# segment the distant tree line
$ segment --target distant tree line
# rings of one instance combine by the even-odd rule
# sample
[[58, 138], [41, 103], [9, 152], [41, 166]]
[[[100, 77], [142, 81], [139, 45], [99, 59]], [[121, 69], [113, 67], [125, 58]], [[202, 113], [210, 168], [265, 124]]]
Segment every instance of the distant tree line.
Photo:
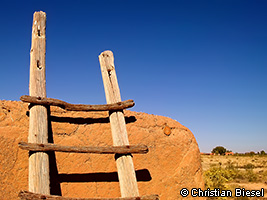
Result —
[[[212, 148], [214, 149], [210, 152], [216, 155], [225, 155], [227, 151], [228, 152], [232, 152], [231, 150], [227, 150], [225, 147], [221, 146], [216, 146], [218, 147]], [[267, 155], [263, 149], [262, 151], [258, 152], [252, 152], [254, 151], [243, 153], [234, 153], [234, 155], [242, 156], [242, 155], [246, 156], [250, 156], [257, 155], [263, 156]]]
[[255, 156], [253, 155], [266, 156], [267, 155], [265, 151], [263, 150], [259, 152], [252, 152], [254, 151], [243, 153], [235, 153], [235, 155], [242, 156]]

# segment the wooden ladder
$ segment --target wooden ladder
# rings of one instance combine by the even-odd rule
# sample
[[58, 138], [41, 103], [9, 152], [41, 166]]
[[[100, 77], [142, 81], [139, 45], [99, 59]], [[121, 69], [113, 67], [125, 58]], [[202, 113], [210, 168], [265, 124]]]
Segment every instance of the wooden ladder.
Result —
[[[107, 200], [114, 200], [118, 199], [131, 200], [154, 200], [159, 199], [158, 195], [139, 196], [135, 171], [131, 153], [148, 153], [148, 148], [144, 145], [129, 145], [123, 110], [124, 109], [134, 106], [133, 100], [121, 101], [120, 91], [115, 70], [113, 53], [110, 51], [106, 51], [100, 54], [99, 58], [104, 86], [107, 104], [103, 105], [90, 105], [72, 104], [56, 99], [46, 98], [45, 61], [46, 38], [45, 34], [46, 28], [46, 13], [41, 11], [34, 13], [32, 32], [32, 44], [30, 57], [30, 75], [29, 96], [24, 95], [20, 99], [24, 102], [29, 103], [29, 130], [28, 143], [24, 142], [19, 142], [19, 147], [29, 151], [29, 191], [21, 191], [18, 196], [24, 200], [42, 199], [71, 200], [94, 200], [98, 199]], [[116, 154], [116, 161], [120, 186], [121, 197], [117, 198], [71, 198], [53, 195], [50, 195], [49, 155], [47, 151], [54, 151], [80, 153]], [[71, 111], [109, 111], [109, 116], [113, 141], [113, 146], [99, 147], [89, 146], [85, 147], [71, 146], [64, 146], [48, 143], [48, 111], [49, 106], [56, 106]]]

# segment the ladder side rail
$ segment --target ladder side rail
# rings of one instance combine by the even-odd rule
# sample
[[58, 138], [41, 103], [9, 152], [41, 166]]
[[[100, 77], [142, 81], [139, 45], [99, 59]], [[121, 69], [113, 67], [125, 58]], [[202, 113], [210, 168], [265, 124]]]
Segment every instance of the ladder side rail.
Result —
[[[99, 59], [103, 81], [107, 103], [109, 104], [119, 102], [121, 101], [121, 97], [116, 74], [115, 70], [113, 53], [110, 51], [106, 51], [99, 54]], [[121, 196], [124, 197], [130, 197], [139, 196], [139, 194], [136, 177], [135, 171], [133, 163], [132, 156], [130, 155], [119, 155], [116, 159], [117, 168], [118, 172], [120, 186]], [[118, 111], [110, 111], [109, 116], [111, 127], [113, 142], [114, 146], [120, 146], [129, 145], [128, 137], [126, 127], [124, 115], [123, 110]]]
[[[32, 36], [32, 40], [30, 56], [30, 74], [29, 93], [31, 96], [35, 96], [46, 97], [46, 75], [45, 68], [46, 40], [46, 13], [41, 11], [39, 12], [35, 12], [33, 17]], [[50, 194], [49, 160], [47, 152], [30, 152], [29, 157], [29, 192], [35, 192], [45, 194]], [[48, 143], [48, 124], [47, 107], [40, 105], [35, 105], [30, 108], [29, 131], [28, 142], [33, 143]]]

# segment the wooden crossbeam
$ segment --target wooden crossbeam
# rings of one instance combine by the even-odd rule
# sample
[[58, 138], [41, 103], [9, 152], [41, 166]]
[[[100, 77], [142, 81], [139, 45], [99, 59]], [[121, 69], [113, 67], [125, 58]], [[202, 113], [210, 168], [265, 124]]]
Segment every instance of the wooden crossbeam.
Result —
[[157, 195], [150, 195], [135, 197], [113, 198], [75, 198], [65, 197], [53, 195], [46, 195], [35, 193], [30, 192], [26, 191], [20, 191], [19, 196], [21, 200], [159, 200], [159, 196]]
[[25, 150], [41, 152], [48, 151], [55, 151], [73, 153], [85, 153], [106, 154], [116, 154], [114, 153], [120, 154], [124, 154], [135, 153], [144, 154], [148, 152], [148, 147], [145, 145], [140, 144], [138, 145], [115, 146], [100, 147], [92, 146], [83, 146], [85, 147], [77, 146], [65, 146], [48, 143], [46, 144], [41, 144], [31, 143], [21, 142], [18, 144], [20, 148]]
[[120, 102], [112, 103], [113, 104], [95, 105], [75, 104], [71, 104], [61, 100], [52, 98], [48, 98], [33, 96], [24, 95], [20, 97], [20, 100], [27, 103], [30, 103], [38, 105], [56, 106], [69, 111], [109, 111], [122, 110], [128, 108], [133, 107], [135, 104], [133, 100], [128, 100]]

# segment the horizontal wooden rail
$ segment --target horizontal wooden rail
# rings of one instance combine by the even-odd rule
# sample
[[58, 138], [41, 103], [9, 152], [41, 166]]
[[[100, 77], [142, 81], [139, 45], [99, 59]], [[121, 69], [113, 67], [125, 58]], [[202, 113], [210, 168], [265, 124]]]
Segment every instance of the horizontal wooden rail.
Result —
[[124, 154], [135, 153], [144, 154], [148, 152], [148, 147], [145, 145], [140, 144], [138, 145], [115, 146], [100, 147], [92, 146], [87, 146], [83, 147], [77, 146], [63, 146], [55, 144], [48, 143], [44, 144], [37, 144], [33, 143], [19, 142], [19, 144], [18, 144], [20, 148], [25, 150], [41, 152], [46, 151], [56, 151], [72, 153], [86, 153], [107, 154], [116, 154], [114, 153], [120, 154]]
[[116, 103], [111, 104], [97, 105], [93, 105], [75, 104], [71, 104], [58, 99], [48, 98], [39, 97], [33, 96], [24, 95], [20, 97], [20, 100], [27, 103], [30, 103], [39, 105], [56, 106], [69, 111], [109, 111], [122, 110], [128, 108], [133, 107], [135, 104], [133, 100], [128, 100]]
[[137, 197], [133, 197], [115, 198], [74, 198], [64, 197], [52, 195], [46, 195], [35, 193], [30, 192], [26, 191], [20, 191], [19, 196], [21, 200], [58, 200], [159, 200], [159, 196], [157, 195], [149, 195]]

